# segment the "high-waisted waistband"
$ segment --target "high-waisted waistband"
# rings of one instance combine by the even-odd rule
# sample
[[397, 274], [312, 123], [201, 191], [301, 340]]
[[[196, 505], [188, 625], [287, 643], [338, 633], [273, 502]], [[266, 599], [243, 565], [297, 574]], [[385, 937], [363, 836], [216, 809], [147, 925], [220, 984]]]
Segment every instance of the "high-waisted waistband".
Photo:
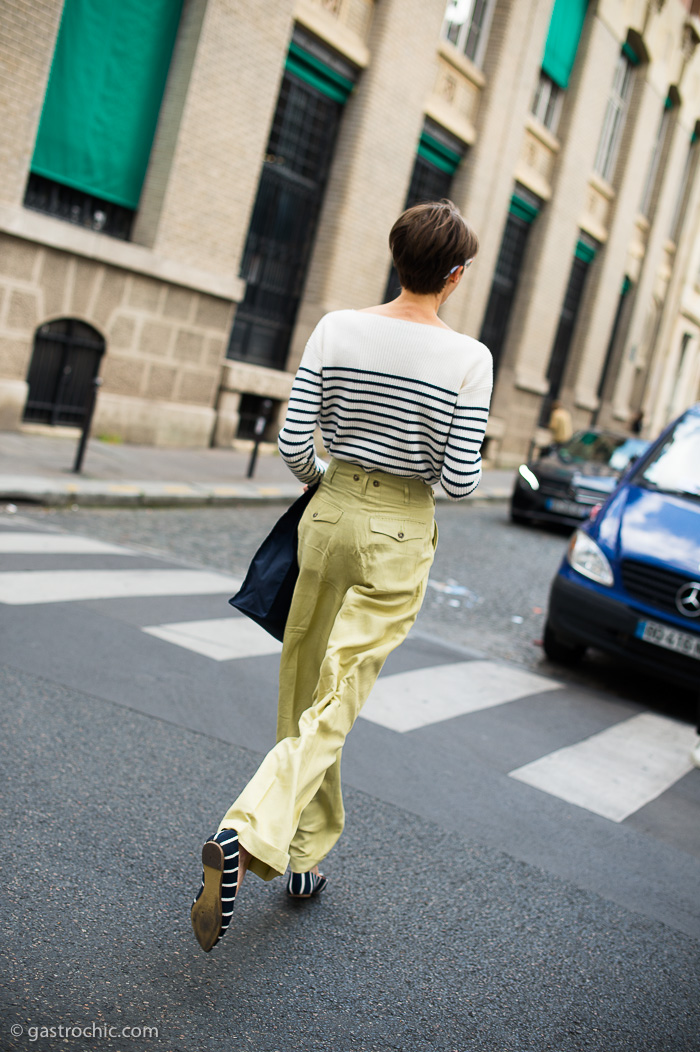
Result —
[[361, 495], [370, 500], [376, 499], [377, 503], [409, 504], [420, 507], [433, 507], [435, 503], [434, 493], [430, 486], [418, 478], [408, 478], [390, 474], [380, 470], [366, 471], [357, 465], [332, 458], [323, 478], [323, 483], [350, 495]]

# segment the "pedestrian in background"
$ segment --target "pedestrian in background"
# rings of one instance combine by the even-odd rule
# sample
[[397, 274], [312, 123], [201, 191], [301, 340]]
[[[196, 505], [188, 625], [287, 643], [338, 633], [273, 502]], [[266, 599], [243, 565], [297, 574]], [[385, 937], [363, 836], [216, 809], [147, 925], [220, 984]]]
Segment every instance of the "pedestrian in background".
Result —
[[[243, 876], [249, 870], [267, 881], [291, 869], [286, 891], [295, 898], [311, 897], [327, 885], [318, 867], [340, 836], [345, 822], [339, 773], [342, 746], [389, 653], [403, 641], [420, 610], [437, 541], [432, 485], [440, 483], [450, 498], [461, 499], [474, 490], [481, 476], [481, 447], [487, 421], [492, 385], [491, 354], [483, 344], [446, 326], [437, 310], [455, 290], [478, 251], [478, 239], [450, 201], [420, 204], [402, 213], [390, 232], [390, 247], [402, 290], [393, 302], [360, 310], [340, 310], [326, 315], [312, 333], [293, 384], [287, 416], [279, 437], [280, 452], [295, 476], [307, 486], [321, 480], [299, 526], [299, 575], [285, 632], [280, 667], [277, 742], [202, 849], [203, 883], [192, 908], [192, 926], [202, 948], [208, 952], [227, 931]], [[316, 456], [313, 438], [318, 424], [331, 457], [328, 466]]]
[[552, 409], [549, 421], [549, 428], [554, 445], [558, 446], [568, 441], [572, 437], [573, 431], [571, 414], [565, 407], [561, 401], [555, 400], [552, 404]]

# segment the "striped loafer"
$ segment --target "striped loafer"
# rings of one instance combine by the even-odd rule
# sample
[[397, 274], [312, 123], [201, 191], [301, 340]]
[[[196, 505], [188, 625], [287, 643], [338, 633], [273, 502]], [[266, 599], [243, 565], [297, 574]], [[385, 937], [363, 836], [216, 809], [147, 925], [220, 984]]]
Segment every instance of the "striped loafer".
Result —
[[224, 935], [231, 921], [238, 881], [239, 855], [238, 835], [233, 829], [221, 831], [207, 840], [202, 849], [203, 874], [201, 887], [191, 909], [191, 922], [197, 940], [204, 951], [209, 952]]
[[323, 891], [327, 884], [327, 878], [322, 875], [317, 875], [310, 872], [305, 873], [290, 873], [287, 890], [288, 894], [294, 898], [309, 898]]

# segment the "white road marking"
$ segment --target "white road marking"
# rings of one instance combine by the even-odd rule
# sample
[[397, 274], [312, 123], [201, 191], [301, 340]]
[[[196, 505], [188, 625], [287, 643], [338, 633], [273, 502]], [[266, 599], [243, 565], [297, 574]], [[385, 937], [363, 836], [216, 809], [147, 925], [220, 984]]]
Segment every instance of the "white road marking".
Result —
[[223, 661], [248, 657], [266, 656], [280, 653], [283, 645], [275, 639], [259, 626], [246, 618], [231, 616], [227, 618], [165, 624], [156, 626], [144, 627], [143, 631], [155, 637], [198, 653], [217, 661]]
[[138, 553], [130, 549], [100, 541], [75, 535], [52, 533], [1, 531], [0, 536], [0, 554], [116, 554], [132, 556]]
[[0, 573], [0, 603], [15, 605], [27, 605], [69, 601], [175, 595], [232, 594], [240, 588], [240, 580], [231, 576], [204, 571], [171, 569], [140, 569], [136, 570], [79, 570], [8, 572]]
[[420, 669], [379, 678], [361, 714], [362, 718], [401, 733], [466, 714], [507, 703], [526, 696], [561, 688], [562, 684], [535, 674], [484, 660], [475, 660]]
[[691, 726], [651, 713], [643, 713], [617, 724], [574, 745], [563, 748], [511, 772], [510, 776], [529, 785], [616, 822], [620, 822], [657, 797], [692, 769], [689, 754], [696, 741], [696, 733]]

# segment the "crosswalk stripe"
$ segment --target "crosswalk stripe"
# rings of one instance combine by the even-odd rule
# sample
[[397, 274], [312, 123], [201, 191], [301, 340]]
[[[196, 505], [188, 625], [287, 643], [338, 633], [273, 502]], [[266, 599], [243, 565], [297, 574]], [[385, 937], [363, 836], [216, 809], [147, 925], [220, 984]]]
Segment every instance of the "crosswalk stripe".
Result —
[[652, 713], [643, 713], [615, 725], [578, 743], [561, 749], [510, 772], [510, 777], [616, 822], [620, 822], [657, 797], [692, 769], [689, 755], [697, 737], [692, 727]]
[[7, 572], [0, 573], [0, 603], [15, 605], [27, 605], [69, 601], [173, 595], [191, 595], [224, 593], [233, 594], [240, 586], [240, 580], [230, 576], [206, 571], [170, 569], [140, 569], [136, 570], [82, 570]]
[[117, 554], [132, 556], [136, 554], [133, 550], [93, 539], [69, 534], [30, 532], [20, 532], [2, 531], [0, 535], [0, 554]]
[[246, 618], [231, 616], [227, 618], [175, 623], [144, 627], [143, 631], [155, 637], [218, 661], [278, 654], [283, 646], [259, 626]]
[[507, 703], [523, 697], [561, 688], [561, 683], [526, 671], [484, 660], [473, 660], [389, 675], [379, 679], [361, 714], [362, 718], [401, 733], [459, 716]]

